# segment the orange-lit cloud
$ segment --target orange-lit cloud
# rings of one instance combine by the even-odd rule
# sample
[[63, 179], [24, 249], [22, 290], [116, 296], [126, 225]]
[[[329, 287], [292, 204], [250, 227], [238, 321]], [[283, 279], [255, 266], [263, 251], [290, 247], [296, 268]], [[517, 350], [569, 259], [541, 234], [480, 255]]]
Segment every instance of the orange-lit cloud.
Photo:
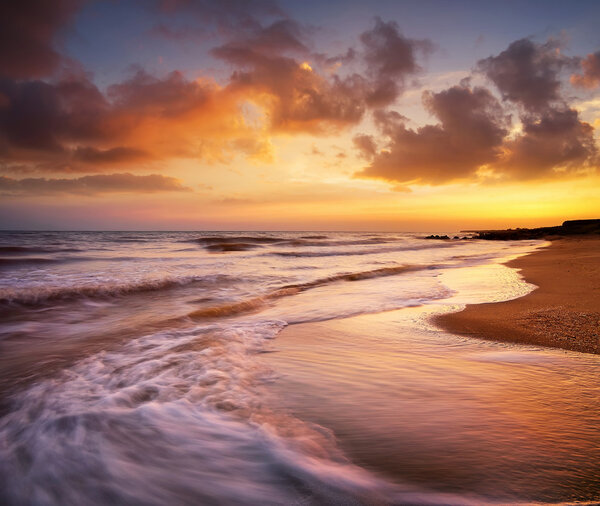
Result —
[[593, 89], [600, 86], [600, 51], [588, 54], [586, 58], [581, 61], [582, 74], [573, 74], [570, 79], [571, 83], [576, 86], [589, 89]]
[[245, 98], [232, 90], [222, 88], [210, 81], [188, 80], [176, 71], [159, 80], [140, 70], [130, 79], [110, 87], [106, 97], [83, 75], [68, 75], [53, 82], [35, 81], [0, 81], [0, 92], [6, 99], [6, 104], [0, 108], [0, 157], [10, 161], [32, 161], [41, 170], [77, 172], [97, 172], [117, 163], [130, 166], [144, 160], [161, 159], [172, 157], [188, 157], [206, 160], [224, 160], [234, 151], [250, 156], [269, 157], [268, 143], [260, 139], [260, 130], [245, 118], [242, 108]]
[[550, 109], [538, 117], [524, 118], [522, 134], [504, 144], [505, 156], [494, 168], [509, 178], [516, 178], [520, 180], [554, 177], [560, 178], [596, 170], [600, 163], [593, 133], [594, 129], [590, 124], [579, 120], [578, 113], [573, 109], [565, 107], [560, 109]]
[[439, 93], [426, 93], [422, 99], [428, 110], [440, 120], [439, 125], [428, 125], [415, 130], [405, 127], [405, 119], [398, 114], [379, 112], [375, 117], [380, 131], [386, 138], [383, 149], [374, 154], [373, 139], [362, 137], [355, 139], [363, 155], [372, 157], [371, 164], [356, 175], [360, 177], [371, 177], [406, 183], [428, 183], [439, 184], [473, 176], [481, 165], [492, 163], [499, 158], [501, 145], [506, 134], [509, 120], [499, 103], [487, 89], [478, 87], [456, 86]]
[[52, 79], [22, 81], [6, 79], [0, 81], [0, 157], [12, 167], [19, 167], [18, 162], [28, 162], [39, 172], [101, 172], [116, 164], [134, 169], [145, 166], [138, 163], [174, 158], [189, 158], [211, 162], [227, 162], [237, 155], [267, 161], [272, 158], [269, 136], [277, 133], [337, 131], [361, 121], [366, 110], [374, 105], [384, 105], [395, 99], [401, 91], [405, 77], [420, 71], [414, 52], [427, 47], [426, 43], [401, 37], [395, 24], [376, 20], [375, 27], [361, 35], [366, 74], [352, 73], [343, 76], [320, 71], [311, 66], [309, 52], [303, 39], [306, 30], [292, 20], [284, 19], [265, 26], [253, 26], [212, 51], [214, 55], [236, 67], [228, 83], [220, 85], [208, 78], [191, 80], [176, 70], [159, 79], [140, 68], [127, 80], [111, 85], [104, 94], [95, 86], [90, 75], [75, 67], [65, 68]]
[[[416, 53], [429, 50], [430, 44], [425, 41], [417, 41], [403, 37], [394, 22], [386, 23], [377, 18], [374, 28], [363, 33], [360, 38], [363, 46], [362, 59], [366, 67], [365, 73], [331, 74], [329, 65], [332, 61], [321, 54], [315, 55], [315, 63], [325, 65], [324, 72], [317, 72], [305, 58], [309, 56], [307, 47], [303, 42], [304, 32], [301, 26], [289, 20], [277, 22], [253, 33], [233, 40], [212, 50], [215, 56], [235, 66], [229, 87], [245, 93], [264, 108], [269, 119], [269, 128], [275, 132], [321, 132], [359, 123], [368, 108], [390, 104], [398, 97], [404, 86], [405, 78], [422, 70], [416, 62]], [[355, 59], [356, 52], [350, 50], [345, 57]]]
[[[77, 2], [60, 0], [52, 13], [35, 2], [5, 2], [0, 9], [1, 37], [9, 37], [7, 47], [24, 47], [20, 62], [16, 51], [0, 56], [0, 172], [0, 190], [12, 203], [65, 194], [68, 202], [117, 201], [126, 209], [127, 200], [146, 203], [136, 208], [140, 219], [174, 216], [187, 225], [196, 217], [214, 216], [214, 223], [232, 225], [243, 217], [267, 227], [289, 221], [323, 223], [332, 215], [339, 226], [347, 218], [358, 222], [392, 223], [396, 213], [423, 213], [432, 221], [449, 204], [444, 191], [463, 202], [475, 185], [501, 207], [512, 201], [493, 192], [501, 186], [525, 198], [528, 189], [554, 180], [573, 183], [583, 174], [595, 183], [598, 163], [593, 111], [577, 112], [572, 94], [598, 86], [598, 52], [582, 60], [565, 56], [560, 41], [517, 40], [498, 53], [475, 63], [472, 73], [453, 71], [427, 88], [419, 83], [434, 43], [405, 36], [396, 22], [376, 18], [353, 38], [321, 48], [319, 30], [289, 18], [272, 0], [224, 1], [155, 0], [146, 4], [154, 17], [144, 33], [151, 41], [192, 50], [180, 67], [165, 70], [174, 59], [172, 53], [157, 67], [130, 66], [126, 77], [108, 78], [62, 56], [57, 41], [77, 10]], [[147, 61], [155, 62], [163, 54], [161, 46]], [[413, 96], [422, 98], [420, 106], [411, 104]], [[563, 89], [569, 78], [576, 88]], [[482, 197], [470, 209], [481, 207]], [[29, 5], [36, 11], [28, 19]]]
[[[424, 107], [439, 120], [438, 124], [412, 129], [406, 127], [407, 119], [393, 111], [377, 112], [374, 118], [380, 134], [379, 145], [373, 136], [359, 135], [353, 140], [360, 154], [371, 161], [370, 165], [357, 173], [357, 177], [376, 178], [407, 184], [442, 184], [458, 180], [485, 182], [507, 180], [526, 180], [570, 177], [595, 172], [600, 164], [592, 126], [580, 119], [578, 111], [570, 107], [562, 92], [561, 72], [574, 64], [574, 59], [562, 56], [559, 42], [552, 39], [542, 45], [523, 38], [513, 43], [499, 54], [479, 61], [476, 72], [484, 74], [500, 91], [504, 104], [500, 103], [488, 89], [482, 87], [470, 88], [467, 81], [438, 93], [425, 92], [423, 96]], [[511, 135], [511, 115], [519, 114], [520, 128]]]

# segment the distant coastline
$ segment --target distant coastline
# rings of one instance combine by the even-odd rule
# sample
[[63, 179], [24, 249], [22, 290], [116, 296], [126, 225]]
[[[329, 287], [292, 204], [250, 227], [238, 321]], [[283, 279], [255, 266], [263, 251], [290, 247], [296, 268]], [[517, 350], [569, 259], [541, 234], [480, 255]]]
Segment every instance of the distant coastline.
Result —
[[[460, 234], [471, 234], [463, 237], [455, 236], [452, 239], [510, 240], [553, 239], [578, 235], [600, 235], [600, 219], [588, 219], [584, 220], [569, 220], [565, 221], [559, 226], [531, 228], [522, 228], [498, 230], [463, 230]], [[424, 238], [427, 239], [440, 239], [447, 240], [451, 238], [446, 235], [431, 235]]]

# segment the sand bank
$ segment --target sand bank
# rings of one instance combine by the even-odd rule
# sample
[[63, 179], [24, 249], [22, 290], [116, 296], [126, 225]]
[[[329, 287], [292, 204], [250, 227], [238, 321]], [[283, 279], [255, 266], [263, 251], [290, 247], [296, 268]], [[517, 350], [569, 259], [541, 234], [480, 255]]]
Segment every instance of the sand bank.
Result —
[[434, 317], [434, 322], [451, 333], [508, 342], [514, 342], [556, 347], [587, 353], [600, 353], [600, 238], [574, 237], [553, 241], [549, 247], [509, 262], [508, 266], [518, 268], [525, 280], [539, 287], [527, 296], [506, 302], [468, 305], [463, 311]]

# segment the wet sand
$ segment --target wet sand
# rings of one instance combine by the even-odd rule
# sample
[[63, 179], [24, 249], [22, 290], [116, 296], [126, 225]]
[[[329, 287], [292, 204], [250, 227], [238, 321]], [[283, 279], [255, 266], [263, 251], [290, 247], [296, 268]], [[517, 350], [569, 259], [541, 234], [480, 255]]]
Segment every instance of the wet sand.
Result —
[[574, 237], [554, 240], [549, 247], [509, 262], [507, 266], [519, 269], [525, 280], [540, 287], [526, 296], [506, 302], [468, 305], [462, 312], [441, 315], [434, 318], [434, 323], [455, 334], [507, 342], [523, 343], [561, 348], [588, 353], [600, 353], [600, 238]]
[[[340, 448], [353, 463], [403, 486], [414, 487], [423, 494], [409, 504], [470, 504], [587, 501], [600, 499], [600, 478], [597, 472], [600, 460], [598, 412], [600, 408], [597, 374], [600, 356], [553, 349], [515, 345], [451, 335], [428, 324], [440, 307], [424, 306], [337, 320], [292, 325], [283, 330], [272, 343], [272, 353], [260, 355], [277, 378], [269, 386], [279, 408], [332, 434]], [[428, 493], [457, 494], [447, 500], [429, 497]]]
[[[600, 497], [600, 479], [597, 472], [600, 461], [599, 433], [598, 356], [538, 346], [543, 343], [564, 346], [563, 341], [591, 351], [597, 343], [599, 287], [599, 240], [573, 238], [554, 241], [550, 246], [508, 264], [521, 270], [526, 280], [542, 288], [511, 302], [470, 305], [467, 313], [477, 315], [480, 333], [457, 326], [449, 333], [433, 322], [452, 318], [463, 313], [438, 315], [443, 308], [436, 304], [322, 322], [291, 325], [282, 331], [263, 358], [276, 377], [270, 387], [278, 400], [277, 406], [331, 434], [351, 462], [403, 486], [415, 487], [423, 493], [418, 503], [464, 504], [597, 501]], [[457, 494], [446, 502], [429, 497], [429, 493]], [[530, 342], [535, 346], [513, 346], [509, 341]], [[488, 328], [498, 331], [496, 340]], [[477, 277], [478, 266], [469, 275]]]

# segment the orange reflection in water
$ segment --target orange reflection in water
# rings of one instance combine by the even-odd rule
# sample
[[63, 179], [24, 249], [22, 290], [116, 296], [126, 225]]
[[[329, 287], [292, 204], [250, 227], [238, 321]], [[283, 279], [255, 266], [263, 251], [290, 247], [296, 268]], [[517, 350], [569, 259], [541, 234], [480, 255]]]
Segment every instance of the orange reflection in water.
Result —
[[328, 322], [292, 326], [281, 333], [273, 346], [278, 352], [267, 355], [265, 359], [281, 376], [275, 385], [285, 404], [295, 415], [332, 429], [350, 458], [363, 466], [399, 481], [416, 483], [439, 491], [465, 493], [502, 500], [551, 501], [593, 500], [600, 492], [600, 388], [596, 380], [600, 364], [599, 357], [556, 350], [543, 350], [455, 337], [427, 325], [427, 316], [440, 309], [430, 308], [407, 309]]

